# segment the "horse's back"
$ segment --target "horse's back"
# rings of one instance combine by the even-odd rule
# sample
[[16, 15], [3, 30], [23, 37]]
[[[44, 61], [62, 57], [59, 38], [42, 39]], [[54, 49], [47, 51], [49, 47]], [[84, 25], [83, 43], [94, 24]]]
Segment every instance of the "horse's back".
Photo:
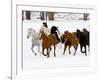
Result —
[[71, 42], [74, 44], [78, 44], [79, 43], [79, 39], [77, 37], [76, 32], [72, 32], [74, 33], [71, 33]]
[[56, 35], [55, 34], [51, 34], [48, 36], [48, 40], [53, 43], [56, 43], [57, 41]]

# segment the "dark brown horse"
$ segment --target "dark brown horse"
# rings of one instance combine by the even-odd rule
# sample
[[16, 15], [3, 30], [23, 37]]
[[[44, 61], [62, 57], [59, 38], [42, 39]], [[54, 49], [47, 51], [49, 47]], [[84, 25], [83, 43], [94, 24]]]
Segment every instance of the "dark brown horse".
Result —
[[[49, 52], [50, 54], [51, 48], [52, 45], [54, 48], [54, 56], [56, 56], [55, 52], [56, 46], [56, 45], [58, 42], [55, 34], [51, 34], [47, 36], [44, 32], [45, 31], [42, 31], [40, 32], [41, 36], [40, 34], [40, 38], [42, 41], [42, 54], [45, 56], [49, 57], [50, 56]], [[47, 55], [44, 54], [44, 49], [47, 49]], [[50, 48], [50, 51], [49, 50]]]
[[73, 46], [75, 50], [74, 55], [76, 54], [77, 49], [79, 42], [78, 38], [77, 37], [75, 32], [71, 33], [67, 31], [65, 31], [62, 38], [62, 40], [63, 38], [62, 43], [64, 43], [64, 50], [63, 54], [64, 56], [67, 46], [69, 49], [69, 54], [71, 54], [70, 48]]
[[[79, 40], [80, 45], [80, 49], [83, 54], [84, 52], [87, 57], [87, 52], [86, 47], [87, 45], [89, 50], [89, 34], [91, 33], [84, 28], [83, 31], [80, 31], [78, 28], [76, 32], [77, 37]], [[83, 46], [85, 50], [84, 51], [82, 50], [83, 48]]]

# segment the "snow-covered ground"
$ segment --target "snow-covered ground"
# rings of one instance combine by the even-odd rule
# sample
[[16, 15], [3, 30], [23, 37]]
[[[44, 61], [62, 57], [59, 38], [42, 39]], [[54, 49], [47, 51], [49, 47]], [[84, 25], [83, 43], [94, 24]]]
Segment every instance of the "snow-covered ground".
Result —
[[[70, 56], [67, 48], [64, 56], [63, 54], [63, 50], [64, 46], [62, 43], [61, 45], [59, 44], [57, 45], [56, 50], [56, 57], [54, 57], [53, 52], [53, 47], [52, 50], [50, 53], [50, 58], [48, 58], [42, 55], [41, 52], [39, 54], [37, 48], [39, 47], [35, 46], [37, 47], [34, 47], [34, 51], [37, 52], [37, 56], [35, 56], [33, 52], [31, 50], [31, 38], [28, 39], [26, 38], [27, 34], [27, 30], [28, 28], [32, 28], [36, 30], [36, 31], [40, 31], [39, 30], [42, 25], [42, 21], [37, 21], [31, 20], [27, 21], [29, 20], [24, 20], [23, 23], [23, 61], [24, 69], [30, 69], [43, 68], [47, 68], [51, 67], [49, 68], [60, 67], [80, 67], [85, 66], [85, 67], [90, 65], [90, 56], [88, 51], [88, 56], [86, 56], [82, 53], [80, 51], [80, 47], [78, 47], [77, 51], [75, 56], [73, 56], [74, 50], [72, 46], [71, 51], [72, 54]], [[83, 30], [81, 29], [86, 28], [88, 31], [89, 29], [89, 21], [77, 20], [67, 20], [65, 21], [47, 21], [48, 27], [51, 28], [51, 26], [56, 25], [54, 26], [58, 26], [61, 33], [62, 33], [67, 30], [71, 32], [75, 32], [77, 28], [78, 29]]]

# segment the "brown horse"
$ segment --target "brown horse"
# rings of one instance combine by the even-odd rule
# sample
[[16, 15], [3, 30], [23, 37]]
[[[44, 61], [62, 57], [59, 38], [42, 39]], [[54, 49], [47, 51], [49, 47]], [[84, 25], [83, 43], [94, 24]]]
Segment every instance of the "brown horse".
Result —
[[76, 54], [77, 49], [79, 42], [78, 38], [77, 37], [75, 32], [71, 33], [67, 31], [65, 31], [63, 35], [64, 50], [63, 54], [64, 56], [67, 46], [69, 49], [69, 54], [71, 54], [70, 47], [72, 47], [73, 46], [75, 50], [74, 55]]
[[[56, 46], [56, 45], [58, 42], [55, 34], [51, 34], [47, 36], [44, 32], [45, 31], [42, 31], [40, 32], [41, 36], [40, 34], [40, 38], [42, 41], [42, 53], [45, 57], [46, 55], [44, 53], [44, 49], [47, 49], [47, 57], [51, 56], [50, 55], [49, 52], [50, 54], [52, 44], [54, 47], [54, 56], [56, 56], [55, 52]], [[50, 48], [50, 51], [49, 50]]]

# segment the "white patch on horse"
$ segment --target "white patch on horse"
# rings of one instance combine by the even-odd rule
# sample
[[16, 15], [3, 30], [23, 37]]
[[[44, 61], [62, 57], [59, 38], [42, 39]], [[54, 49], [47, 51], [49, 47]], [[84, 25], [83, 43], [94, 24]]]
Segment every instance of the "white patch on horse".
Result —
[[43, 31], [47, 36], [50, 35], [50, 30], [49, 29], [45, 27], [41, 27], [40, 30], [41, 31]]

